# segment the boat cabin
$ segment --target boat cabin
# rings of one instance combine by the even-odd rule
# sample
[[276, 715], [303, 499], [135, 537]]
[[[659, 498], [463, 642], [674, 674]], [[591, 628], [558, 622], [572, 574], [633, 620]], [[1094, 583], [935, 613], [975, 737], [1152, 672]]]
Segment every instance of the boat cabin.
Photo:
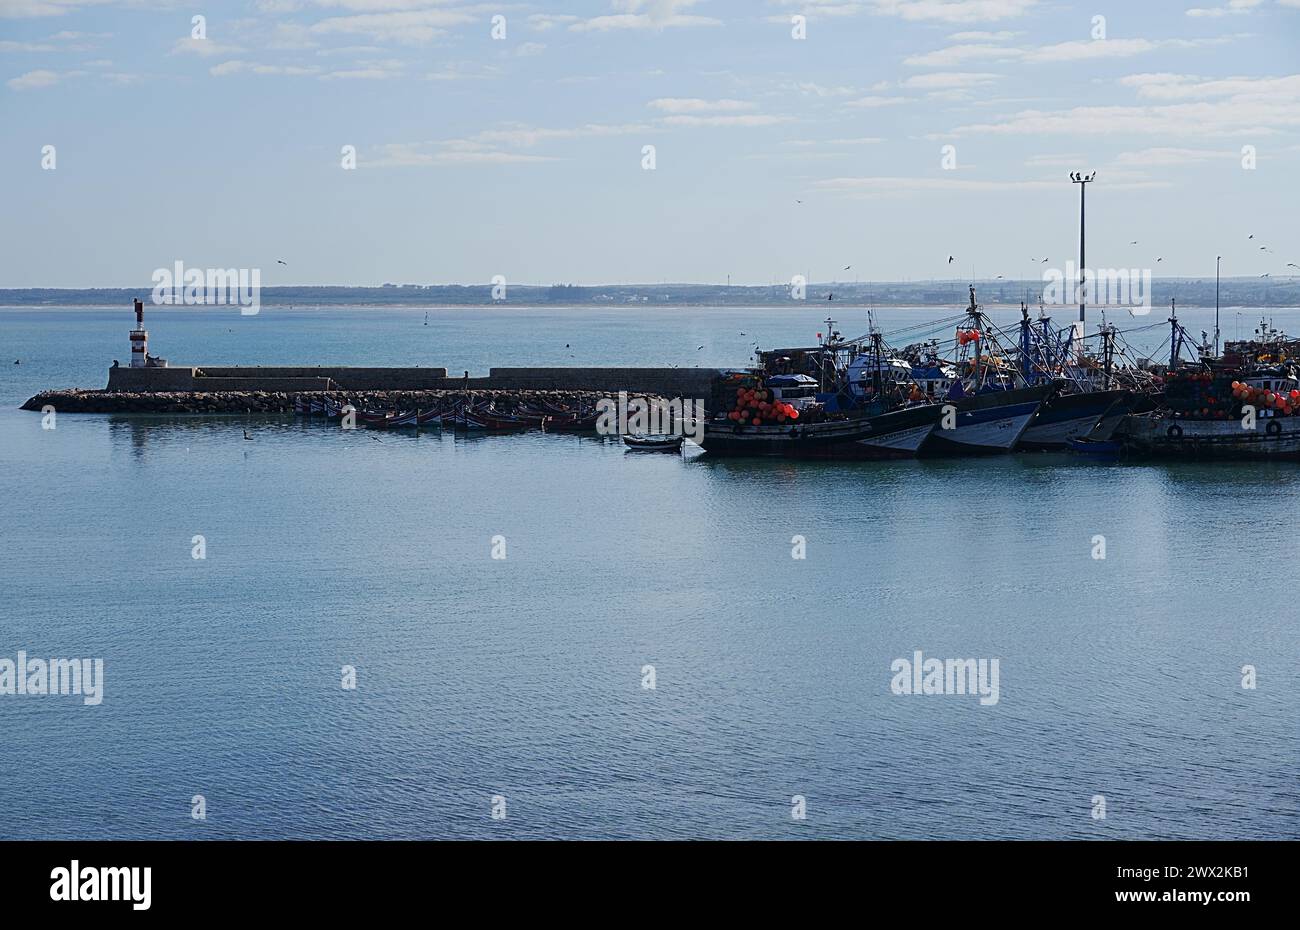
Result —
[[765, 386], [772, 391], [774, 399], [787, 403], [800, 410], [815, 402], [818, 384], [814, 378], [801, 374], [776, 375], [766, 379]]

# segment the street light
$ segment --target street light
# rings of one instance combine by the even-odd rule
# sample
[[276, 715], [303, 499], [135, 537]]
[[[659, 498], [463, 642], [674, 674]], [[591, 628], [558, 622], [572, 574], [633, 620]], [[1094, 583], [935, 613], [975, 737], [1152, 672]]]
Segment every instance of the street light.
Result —
[[1095, 171], [1087, 175], [1080, 171], [1070, 172], [1072, 182], [1080, 185], [1080, 223], [1079, 246], [1079, 322], [1084, 324], [1085, 318], [1086, 296], [1084, 292], [1084, 284], [1085, 280], [1084, 270], [1086, 266], [1085, 253], [1085, 197], [1086, 185], [1094, 180], [1096, 175]]

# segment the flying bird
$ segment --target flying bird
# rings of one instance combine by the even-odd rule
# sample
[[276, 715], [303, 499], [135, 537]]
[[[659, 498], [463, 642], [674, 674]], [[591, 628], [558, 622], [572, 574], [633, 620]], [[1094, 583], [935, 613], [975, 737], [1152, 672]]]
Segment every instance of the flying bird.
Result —
[[1270, 273], [1265, 273], [1260, 275], [1261, 278], [1265, 278], [1270, 277]]
[[832, 301], [833, 299], [833, 291], [832, 293], [828, 293], [827, 301]]
[[287, 267], [287, 262], [286, 262], [282, 260], [277, 260], [278, 265], [279, 264], [286, 265]]
[[1135, 241], [1131, 241], [1130, 244], [1133, 245], [1139, 244], [1137, 240], [1133, 240]]
[[247, 441], [253, 441], [253, 437], [249, 435], [245, 428], [243, 431], [243, 439]]
[[702, 349], [706, 346], [702, 345], [698, 347], [697, 346], [697, 351], [703, 350]]
[[846, 270], [844, 271], [850, 270], [852, 266], [850, 265], [846, 266], [845, 266], [843, 270]]
[[1251, 235], [1248, 235], [1248, 239], [1254, 239], [1254, 235], [1253, 234], [1249, 234]]
[[946, 261], [950, 264], [954, 261], [954, 257], [950, 255]]
[[1287, 263], [1287, 267], [1300, 268], [1300, 266], [1295, 263]]
[[1158, 262], [1162, 262], [1163, 261], [1163, 257], [1159, 257], [1155, 260]]
[[1001, 275], [997, 275], [996, 278], [997, 279], [1001, 279], [1005, 276]]

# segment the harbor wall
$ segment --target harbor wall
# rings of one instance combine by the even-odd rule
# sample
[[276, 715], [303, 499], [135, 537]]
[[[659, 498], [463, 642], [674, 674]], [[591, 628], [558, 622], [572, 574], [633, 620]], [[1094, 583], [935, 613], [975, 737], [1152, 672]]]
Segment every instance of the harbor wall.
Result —
[[446, 368], [413, 368], [212, 366], [154, 368], [110, 368], [107, 390], [111, 392], [142, 393], [164, 392], [177, 393], [249, 392], [344, 391], [498, 390], [588, 391], [615, 394], [621, 391], [648, 393], [662, 396], [703, 399], [712, 410], [719, 369], [584, 367], [493, 367], [487, 377], [449, 377]]

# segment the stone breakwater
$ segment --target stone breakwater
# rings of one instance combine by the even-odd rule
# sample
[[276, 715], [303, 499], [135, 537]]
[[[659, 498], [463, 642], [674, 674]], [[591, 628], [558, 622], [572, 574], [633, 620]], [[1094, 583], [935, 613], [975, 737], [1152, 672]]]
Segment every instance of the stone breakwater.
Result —
[[[612, 396], [607, 392], [552, 390], [509, 390], [327, 391], [293, 392], [249, 391], [229, 392], [129, 392], [72, 389], [41, 392], [26, 401], [21, 409], [39, 412], [48, 405], [60, 413], [161, 414], [285, 414], [294, 412], [296, 399], [329, 398], [341, 404], [350, 404], [360, 410], [433, 410], [461, 403], [482, 404], [492, 402], [500, 413], [508, 413], [517, 407], [541, 404], [570, 409], [592, 408], [599, 399]], [[653, 401], [660, 399], [655, 395], [637, 392], [627, 395]]]

